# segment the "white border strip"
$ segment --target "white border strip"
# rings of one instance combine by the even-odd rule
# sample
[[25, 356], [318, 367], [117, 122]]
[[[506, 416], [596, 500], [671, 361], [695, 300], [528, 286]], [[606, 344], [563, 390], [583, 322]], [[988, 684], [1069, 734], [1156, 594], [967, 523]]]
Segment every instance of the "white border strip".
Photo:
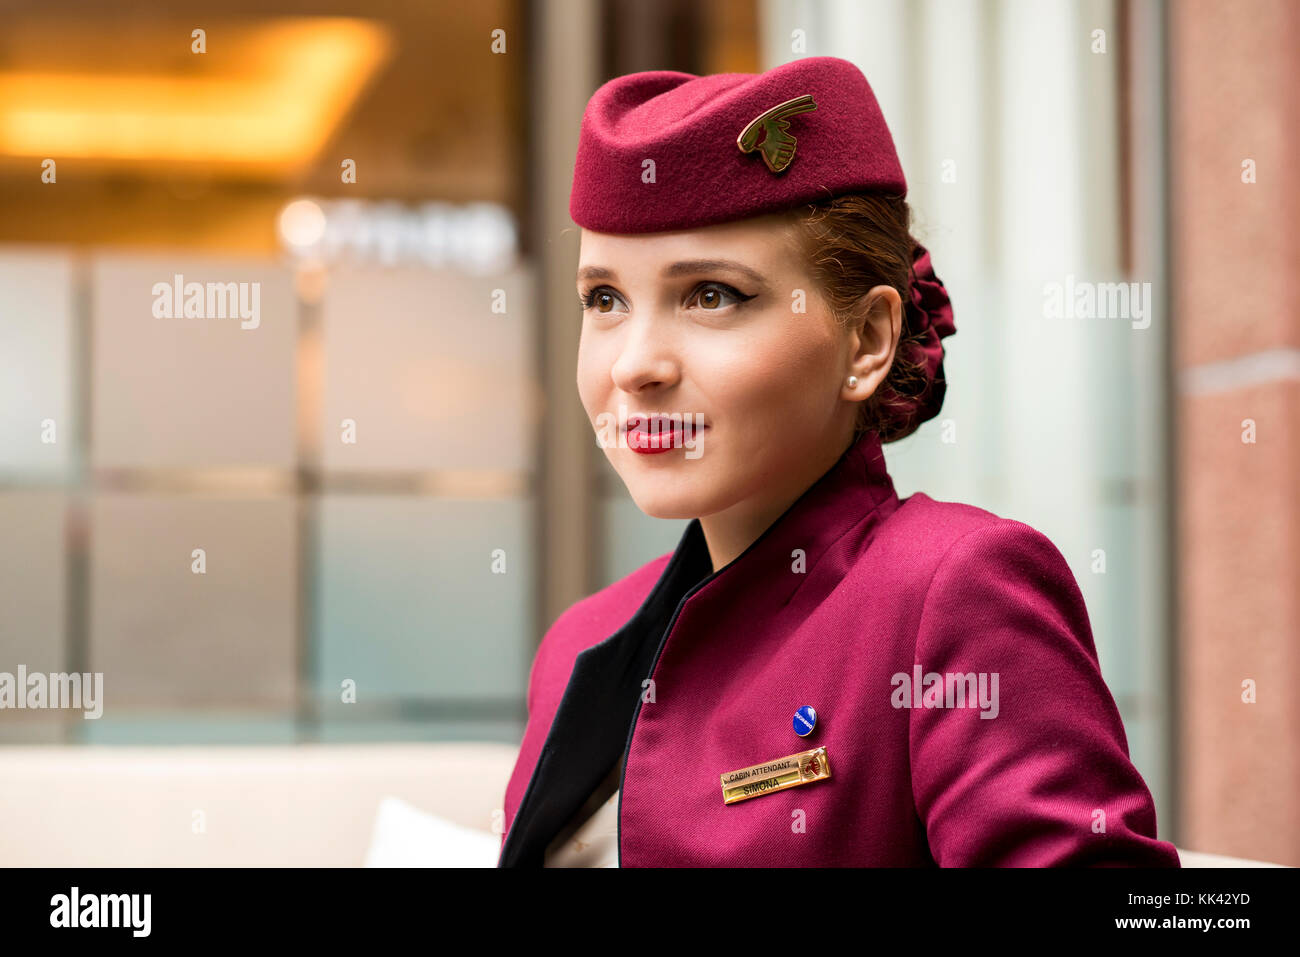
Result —
[[1227, 360], [1205, 363], [1182, 370], [1180, 374], [1180, 392], [1185, 395], [1206, 395], [1277, 382], [1300, 381], [1300, 348], [1283, 348], [1262, 351]]

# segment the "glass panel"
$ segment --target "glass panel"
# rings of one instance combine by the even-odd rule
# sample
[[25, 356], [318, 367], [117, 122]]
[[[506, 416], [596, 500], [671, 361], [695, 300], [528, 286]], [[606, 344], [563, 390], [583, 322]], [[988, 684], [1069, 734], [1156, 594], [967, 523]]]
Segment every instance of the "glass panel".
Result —
[[[89, 568], [91, 600], [89, 670], [103, 672], [106, 715], [117, 717], [121, 708], [277, 707], [292, 715], [296, 675], [297, 535], [295, 502], [289, 497], [224, 499], [213, 497], [101, 493], [93, 502]], [[195, 549], [203, 549], [203, 573], [196, 573]]]
[[[20, 664], [30, 674], [66, 671], [66, 614], [65, 597], [68, 593], [68, 578], [64, 552], [66, 497], [58, 491], [0, 491], [0, 671], [17, 676]], [[0, 711], [0, 744], [63, 742], [73, 721], [85, 723], [79, 710], [23, 710]]]
[[30, 671], [61, 671], [65, 669], [65, 603], [67, 592], [67, 570], [63, 551], [66, 497], [58, 491], [0, 491], [0, 611], [0, 671], [14, 673], [20, 663]]
[[[501, 276], [474, 277], [450, 271], [415, 268], [341, 267], [330, 272], [322, 309], [325, 357], [325, 392], [322, 427], [322, 464], [329, 470], [531, 469], [535, 457], [529, 411], [541, 408], [533, 373], [532, 316], [533, 291], [529, 273], [521, 268]], [[343, 420], [355, 421], [355, 442], [344, 441]]]
[[68, 255], [27, 252], [10, 248], [0, 250], [0, 397], [0, 474], [40, 474], [58, 478], [73, 460], [78, 425], [72, 388], [74, 314], [73, 309], [73, 266]]
[[[290, 273], [281, 267], [260, 261], [102, 255], [92, 267], [93, 371], [93, 464], [100, 467], [189, 467], [243, 465], [291, 467], [295, 459], [295, 348], [297, 317]], [[186, 318], [185, 311], [190, 308], [203, 316]]]
[[[320, 501], [314, 596], [317, 634], [316, 689], [327, 715], [362, 719], [375, 716], [375, 707], [390, 707], [392, 699], [438, 699], [472, 703], [467, 719], [482, 717], [481, 710], [498, 707], [500, 716], [512, 717], [521, 705], [535, 636], [533, 626], [534, 576], [531, 505], [523, 500], [446, 500], [406, 496], [326, 495]], [[342, 683], [349, 678], [356, 683], [356, 705], [340, 704]], [[495, 573], [492, 564], [503, 555], [504, 573]]]

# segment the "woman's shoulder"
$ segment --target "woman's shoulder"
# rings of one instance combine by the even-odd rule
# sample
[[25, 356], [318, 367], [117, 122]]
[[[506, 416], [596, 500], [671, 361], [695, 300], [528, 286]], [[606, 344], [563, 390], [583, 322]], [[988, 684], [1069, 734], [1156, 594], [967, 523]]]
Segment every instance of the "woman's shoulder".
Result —
[[985, 571], [999, 575], [1010, 565], [1035, 566], [1041, 571], [1049, 568], [1072, 579], [1068, 564], [1058, 548], [1044, 532], [1022, 521], [1002, 516], [984, 508], [964, 503], [938, 500], [919, 492], [906, 497], [882, 524], [870, 543], [870, 551], [885, 564], [907, 572], [909, 577], [932, 585], [942, 569], [945, 576], [955, 570], [967, 574]]
[[933, 547], [953, 542], [973, 532], [993, 526], [1014, 521], [981, 507], [959, 502], [938, 500], [921, 491], [903, 498], [881, 527], [881, 536], [912, 540], [924, 547]]
[[904, 567], [894, 590], [919, 600], [937, 622], [980, 616], [987, 621], [1033, 613], [1056, 622], [1067, 622], [1085, 645], [1092, 646], [1086, 604], [1071, 565], [1049, 536], [1032, 525], [963, 503], [938, 501], [920, 492], [908, 497], [884, 524], [872, 548], [878, 548], [876, 567]]

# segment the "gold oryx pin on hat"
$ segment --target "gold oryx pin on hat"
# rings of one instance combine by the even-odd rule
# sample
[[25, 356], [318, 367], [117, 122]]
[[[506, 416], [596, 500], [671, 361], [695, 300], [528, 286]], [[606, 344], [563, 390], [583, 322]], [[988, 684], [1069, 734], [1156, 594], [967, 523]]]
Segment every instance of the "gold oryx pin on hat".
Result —
[[[796, 149], [796, 138], [789, 133], [789, 117], [817, 109], [811, 94], [806, 94], [777, 105], [756, 117], [743, 129], [736, 141], [742, 152], [749, 153], [759, 148], [763, 159], [772, 173], [780, 173], [790, 165]], [[760, 130], [764, 136], [759, 141]]]
[[825, 746], [720, 775], [724, 804], [730, 804], [765, 794], [829, 778], [831, 774]]

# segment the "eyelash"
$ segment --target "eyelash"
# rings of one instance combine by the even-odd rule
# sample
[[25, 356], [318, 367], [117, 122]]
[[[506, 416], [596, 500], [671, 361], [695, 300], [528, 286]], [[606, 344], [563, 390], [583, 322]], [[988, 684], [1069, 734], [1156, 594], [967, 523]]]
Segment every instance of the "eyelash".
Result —
[[[696, 286], [691, 295], [692, 300], [707, 288], [715, 288], [719, 289], [736, 300], [735, 305], [739, 305], [754, 298], [756, 295], [746, 295], [728, 284], [715, 281], [709, 281]], [[597, 286], [585, 294], [579, 295], [579, 300], [584, 312], [593, 308], [597, 295], [607, 289], [611, 295], [617, 296], [609, 286]], [[722, 307], [704, 311], [720, 311]]]

